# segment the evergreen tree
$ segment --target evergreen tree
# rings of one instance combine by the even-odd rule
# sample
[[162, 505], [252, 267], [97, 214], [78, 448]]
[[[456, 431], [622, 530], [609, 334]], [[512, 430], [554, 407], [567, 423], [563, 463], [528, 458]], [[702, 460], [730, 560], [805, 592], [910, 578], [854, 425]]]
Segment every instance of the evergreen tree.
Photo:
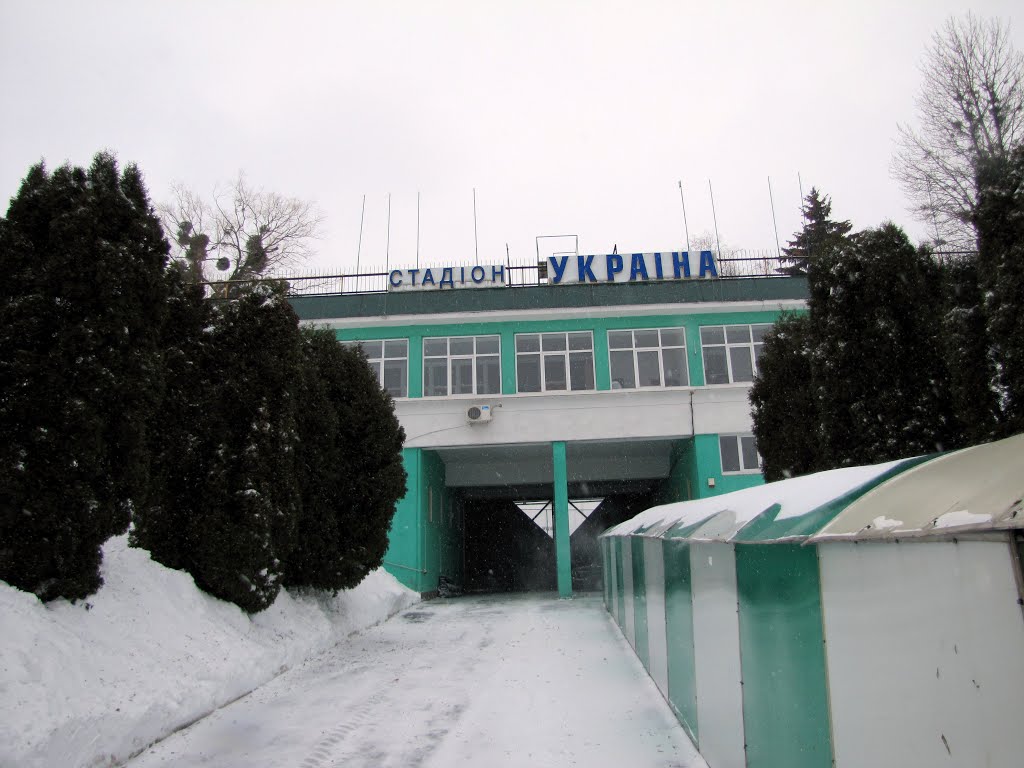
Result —
[[392, 399], [381, 387], [358, 349], [341, 346], [329, 330], [304, 330], [303, 406], [299, 415], [299, 440], [296, 465], [302, 491], [302, 509], [297, 527], [296, 546], [286, 564], [285, 585], [335, 590], [356, 586], [368, 572], [380, 565], [387, 547], [387, 535], [396, 504], [405, 492], [405, 474], [400, 454], [405, 435], [394, 415]]
[[858, 234], [850, 245], [811, 269], [810, 316], [816, 343], [812, 363], [822, 424], [823, 456], [829, 467], [868, 464], [941, 450], [952, 444], [956, 431], [944, 378], [941, 332], [941, 290], [939, 269], [928, 253], [914, 248], [901, 228], [890, 223]]
[[127, 528], [132, 509], [144, 504], [150, 481], [146, 417], [159, 402], [161, 382], [157, 338], [164, 308], [162, 274], [169, 251], [136, 166], [119, 171], [114, 156], [99, 153], [88, 170], [65, 165], [51, 175], [42, 164], [32, 167], [0, 224], [0, 366], [0, 579], [45, 599], [86, 597], [100, 587], [101, 543]]
[[809, 315], [785, 314], [777, 320], [771, 332], [766, 336], [750, 398], [752, 404], [753, 430], [763, 462], [763, 473], [767, 482], [804, 474], [822, 469], [821, 460], [818, 408], [813, 387], [811, 362], [813, 342]]
[[162, 330], [164, 389], [160, 408], [153, 412], [150, 425], [153, 462], [153, 472], [149, 502], [135, 511], [130, 544], [148, 550], [154, 560], [172, 568], [191, 570], [193, 553], [200, 535], [205, 493], [204, 482], [209, 457], [215, 454], [217, 446], [213, 426], [222, 424], [216, 413], [217, 403], [214, 398], [215, 376], [221, 361], [212, 348], [212, 305], [205, 300], [202, 287], [191, 280], [186, 266], [177, 261], [166, 271], [167, 295], [167, 318]]
[[974, 223], [978, 235], [979, 251], [978, 261], [992, 366], [995, 372], [994, 381], [1000, 404], [1001, 434], [1013, 434], [1024, 431], [1024, 313], [1021, 308], [1024, 304], [1024, 146], [1019, 146], [1007, 157], [992, 156], [983, 158], [977, 166], [978, 201]]
[[269, 607], [278, 594], [284, 564], [294, 544], [295, 524], [301, 502], [295, 471], [297, 381], [301, 375], [300, 340], [297, 317], [286, 300], [283, 284], [259, 284], [235, 301], [217, 303], [208, 354], [206, 410], [199, 443], [202, 474], [197, 483], [197, 495], [188, 508], [194, 527], [188, 539], [188, 569], [199, 587], [217, 597], [234, 602], [249, 613]]
[[944, 357], [946, 361], [948, 387], [957, 431], [949, 448], [965, 447], [993, 439], [996, 435], [998, 407], [994, 385], [995, 371], [993, 367], [976, 254], [959, 254], [947, 258], [942, 262], [944, 315], [943, 320]]
[[849, 221], [834, 221], [831, 217], [831, 199], [812, 187], [805, 200], [802, 210], [804, 225], [783, 251], [785, 255], [782, 260], [789, 263], [778, 271], [791, 276], [807, 274], [810, 266], [816, 258], [825, 258], [846, 246], [852, 225]]

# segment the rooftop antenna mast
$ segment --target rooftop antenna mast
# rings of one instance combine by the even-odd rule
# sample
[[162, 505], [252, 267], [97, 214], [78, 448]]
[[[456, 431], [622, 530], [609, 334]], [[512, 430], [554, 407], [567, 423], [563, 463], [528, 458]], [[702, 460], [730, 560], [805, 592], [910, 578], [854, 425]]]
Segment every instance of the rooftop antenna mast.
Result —
[[419, 269], [420, 251], [420, 191], [417, 189], [417, 219], [416, 242], [416, 268]]
[[690, 242], [688, 230], [688, 226], [682, 185], [679, 179], [678, 184], [682, 208], [684, 226], [684, 230], [686, 241], [686, 249], [688, 253], [690, 249]]
[[476, 195], [476, 189], [474, 186], [473, 191], [473, 204], [474, 226], [474, 235], [475, 257], [475, 264], [479, 264], [477, 228], [477, 218]]
[[780, 249], [776, 215], [772, 190], [771, 183], [769, 174], [768, 179], [768, 185], [772, 214], [777, 250], [777, 255], [781, 258], [781, 249]]
[[385, 271], [389, 271], [390, 232], [391, 208], [391, 193], [389, 192], [387, 196], [388, 209], [387, 210], [387, 225], [386, 248]]
[[718, 251], [717, 258], [722, 258], [721, 248], [714, 201], [712, 185], [709, 177], [708, 181], [709, 185], [709, 191], [712, 208], [714, 225], [715, 229], [716, 245]]
[[800, 208], [802, 221], [806, 222], [806, 218], [804, 212], [804, 194], [802, 185], [802, 181], [800, 173], [798, 171], [798, 183], [800, 194]]
[[363, 227], [365, 210], [366, 194], [363, 195], [360, 223], [359, 239], [358, 241], [357, 252], [356, 275], [359, 274], [361, 251], [361, 244], [363, 233]]

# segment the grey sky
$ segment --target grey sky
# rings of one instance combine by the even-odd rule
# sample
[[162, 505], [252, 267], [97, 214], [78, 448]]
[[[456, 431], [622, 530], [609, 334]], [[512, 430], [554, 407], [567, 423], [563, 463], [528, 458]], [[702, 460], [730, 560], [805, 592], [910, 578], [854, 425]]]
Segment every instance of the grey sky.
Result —
[[3, 115], [0, 125], [0, 196], [4, 207], [32, 162], [85, 164], [103, 147], [142, 167], [155, 203], [165, 199], [175, 179], [204, 192], [243, 169], [255, 185], [316, 201], [326, 215], [325, 236], [312, 267], [341, 271], [355, 266], [362, 198], [367, 195], [361, 266], [382, 268], [385, 262], [387, 195], [391, 193], [390, 263], [409, 264], [416, 258], [416, 190], [422, 193], [420, 255], [422, 263], [465, 263], [474, 260], [473, 191], [476, 187], [480, 261], [503, 261], [507, 242], [514, 262], [534, 258], [536, 235], [578, 233], [582, 252], [671, 250], [684, 242], [678, 180], [683, 182], [691, 236], [713, 228], [707, 181], [712, 180], [722, 243], [745, 248], [775, 248], [767, 178], [771, 175], [781, 244], [799, 226], [797, 173], [833, 196], [835, 213], [862, 228], [891, 217], [918, 239], [927, 231], [910, 219], [902, 192], [888, 173], [898, 121], [912, 121], [923, 47], [947, 16], [968, 11], [1011, 20], [1014, 45], [1024, 49], [1024, 25], [1017, 2], [700, 2], [317, 2], [0, 2], [0, 75]]

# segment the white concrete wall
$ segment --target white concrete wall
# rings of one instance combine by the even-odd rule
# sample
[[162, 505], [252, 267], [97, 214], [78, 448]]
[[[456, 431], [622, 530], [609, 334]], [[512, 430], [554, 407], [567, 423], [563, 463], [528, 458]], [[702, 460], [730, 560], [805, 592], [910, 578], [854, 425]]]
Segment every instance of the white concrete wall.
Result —
[[649, 672], [665, 698], [668, 699], [668, 669], [665, 600], [664, 559], [662, 539], [643, 539], [644, 553], [645, 581], [648, 629]]
[[1024, 707], [1024, 625], [1007, 543], [964, 541], [924, 543], [826, 543], [819, 546], [827, 659], [836, 765], [840, 768], [891, 766], [958, 766], [962, 768], [1024, 765], [1024, 730], [1021, 726], [1021, 712]]
[[693, 542], [690, 547], [699, 747], [701, 754], [712, 768], [744, 768], [745, 764], [739, 635], [734, 547], [730, 544]]
[[[426, 447], [544, 443], [554, 441], [619, 440], [684, 437], [696, 433], [749, 432], [752, 424], [746, 385], [689, 389], [584, 392], [578, 393], [497, 395], [466, 398], [415, 398], [396, 401], [396, 413], [407, 434], [406, 447]], [[482, 403], [493, 406], [491, 422], [470, 425], [465, 415], [469, 406]], [[691, 421], [690, 398], [693, 392], [693, 417]]]

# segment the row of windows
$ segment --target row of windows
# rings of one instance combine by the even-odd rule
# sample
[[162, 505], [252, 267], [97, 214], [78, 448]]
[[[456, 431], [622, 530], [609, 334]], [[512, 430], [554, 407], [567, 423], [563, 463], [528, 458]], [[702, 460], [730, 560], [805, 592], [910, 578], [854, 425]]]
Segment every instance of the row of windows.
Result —
[[[515, 347], [517, 393], [595, 390], [593, 337], [590, 331], [516, 334]], [[427, 338], [423, 340], [423, 395], [432, 396], [498, 394], [501, 389], [500, 337], [496, 335]], [[689, 385], [684, 328], [675, 328], [608, 331], [609, 362], [612, 389], [658, 388]], [[700, 337], [707, 385], [752, 382], [769, 324], [701, 326]], [[347, 343], [360, 345], [381, 384], [394, 397], [408, 397], [408, 340], [399, 339]]]

